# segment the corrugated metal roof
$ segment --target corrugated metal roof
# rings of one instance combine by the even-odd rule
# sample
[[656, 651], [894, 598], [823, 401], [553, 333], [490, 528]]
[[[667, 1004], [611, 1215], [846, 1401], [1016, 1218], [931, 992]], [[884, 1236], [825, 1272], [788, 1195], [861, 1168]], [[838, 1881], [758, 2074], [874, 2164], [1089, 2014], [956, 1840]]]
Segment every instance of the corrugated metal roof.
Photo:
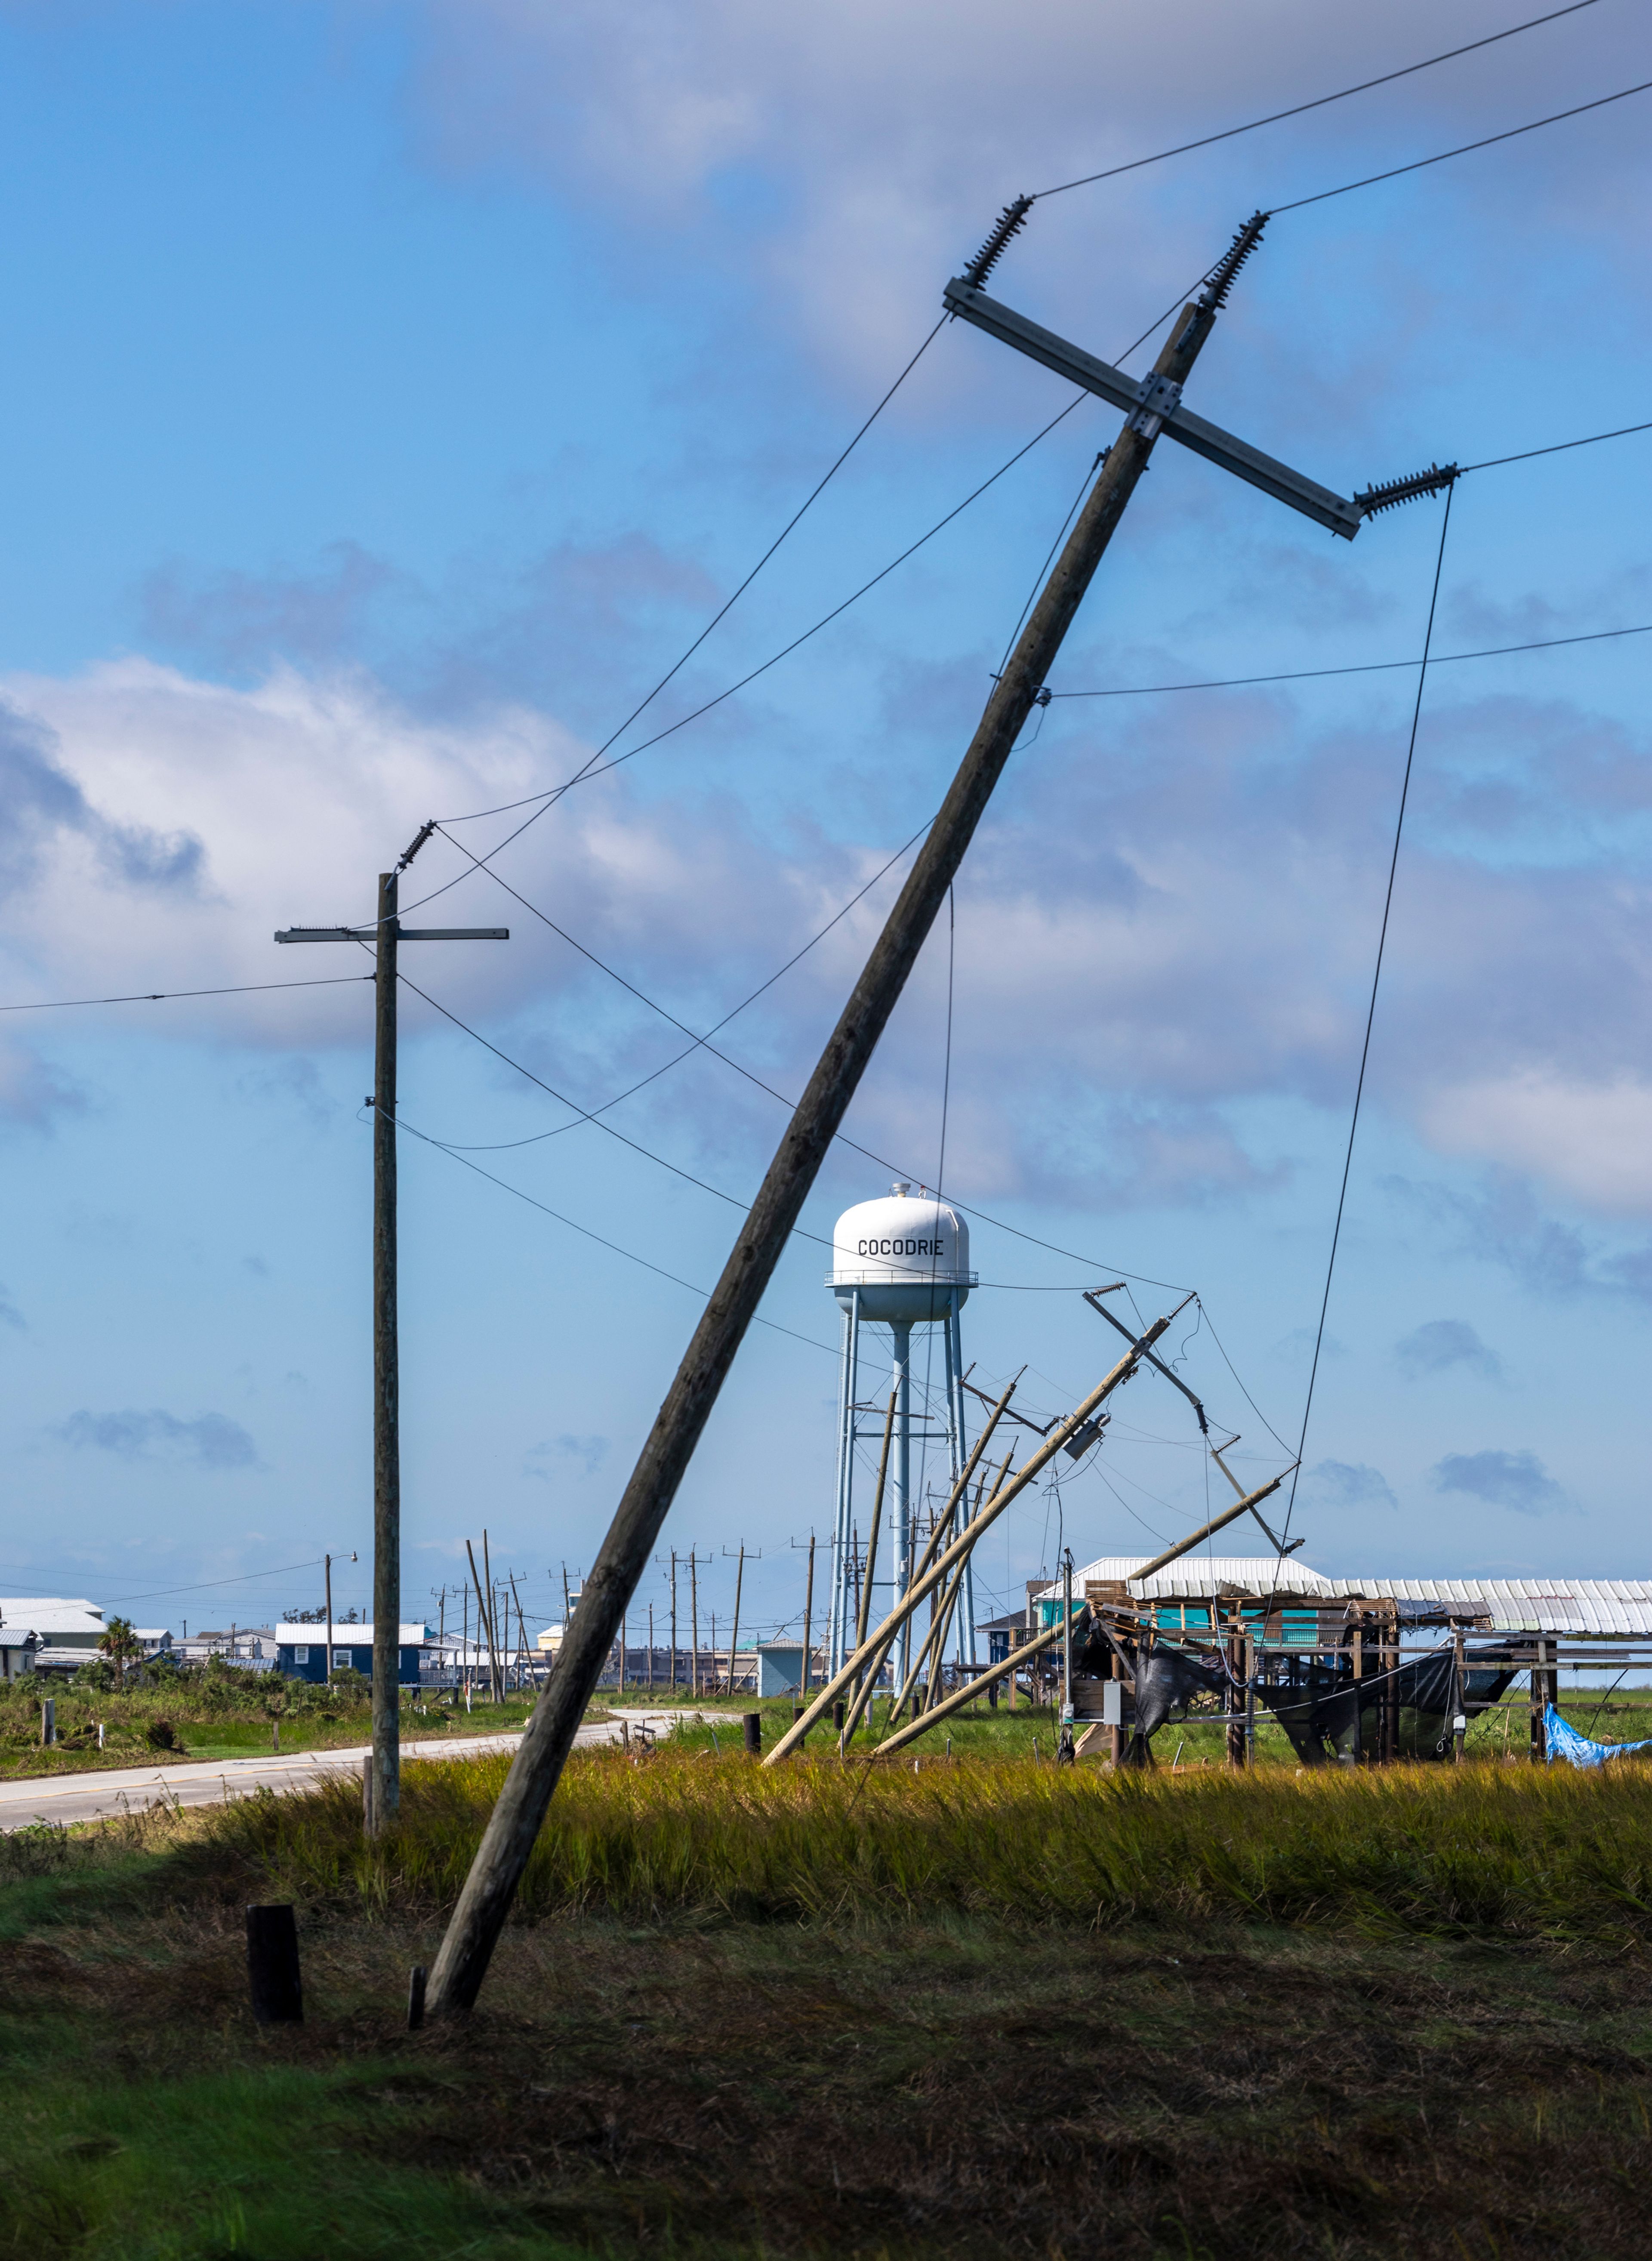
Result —
[[[1502, 1579], [1430, 1579], [1332, 1576], [1313, 1570], [1293, 1558], [1188, 1555], [1143, 1582], [1137, 1575], [1151, 1555], [1100, 1557], [1073, 1574], [1075, 1595], [1087, 1583], [1128, 1583], [1136, 1596], [1153, 1600], [1209, 1597], [1214, 1586], [1253, 1593], [1277, 1591], [1330, 1599], [1359, 1595], [1431, 1605], [1488, 1618], [1496, 1631], [1652, 1636], [1652, 1581], [1548, 1578]], [[1059, 1593], [1059, 1579], [1041, 1590]]]
[[[1103, 1557], [1074, 1572], [1074, 1592], [1081, 1592], [1085, 1582], [1109, 1583], [1133, 1582], [1135, 1590], [1146, 1598], [1208, 1596], [1215, 1586], [1232, 1587], [1246, 1593], [1284, 1591], [1329, 1597], [1361, 1590], [1340, 1584], [1289, 1556], [1282, 1564], [1276, 1556], [1245, 1557], [1197, 1554], [1182, 1557], [1143, 1583], [1137, 1575], [1152, 1558], [1149, 1554]], [[1046, 1591], [1059, 1591], [1059, 1580], [1052, 1582]]]
[[0, 1597], [0, 1621], [9, 1626], [24, 1626], [43, 1636], [83, 1635], [96, 1640], [106, 1630], [102, 1609], [83, 1598], [47, 1597]]
[[[261, 1629], [262, 1638], [278, 1647], [305, 1646], [326, 1647], [326, 1623], [284, 1622], [279, 1627]], [[340, 1619], [332, 1625], [334, 1647], [367, 1647], [372, 1644], [373, 1632], [371, 1623], [347, 1623]], [[427, 1626], [421, 1622], [399, 1624], [399, 1645], [406, 1647], [435, 1645]], [[237, 1638], [251, 1637], [244, 1630]], [[227, 1633], [210, 1637], [227, 1639]]]
[[1518, 1579], [1362, 1579], [1352, 1590], [1404, 1601], [1435, 1604], [1469, 1614], [1487, 1615], [1497, 1630], [1652, 1635], [1652, 1581], [1576, 1580], [1553, 1577]]

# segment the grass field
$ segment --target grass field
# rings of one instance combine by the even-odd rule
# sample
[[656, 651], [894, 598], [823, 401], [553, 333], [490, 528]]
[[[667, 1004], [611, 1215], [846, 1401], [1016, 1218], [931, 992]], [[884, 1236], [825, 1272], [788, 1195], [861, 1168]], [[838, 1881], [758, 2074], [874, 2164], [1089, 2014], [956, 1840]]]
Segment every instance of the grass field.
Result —
[[[108, 1768], [222, 1760], [269, 1754], [277, 1746], [284, 1754], [346, 1747], [371, 1741], [371, 1712], [367, 1683], [354, 1674], [330, 1689], [229, 1670], [219, 1675], [178, 1674], [168, 1684], [99, 1690], [24, 1682], [0, 1690], [0, 1781]], [[403, 1708], [403, 1733], [409, 1740], [492, 1733], [522, 1726], [532, 1699], [522, 1694], [498, 1705], [476, 1701], [473, 1709], [428, 1700]], [[58, 1741], [50, 1747], [40, 1744], [41, 1693], [54, 1697]]]
[[[1033, 1706], [1023, 1700], [1012, 1714], [1007, 1706], [959, 1713], [909, 1748], [903, 1756], [954, 1754], [1050, 1756], [1059, 1731], [1058, 1715], [1050, 1705]], [[1630, 1741], [1652, 1737], [1652, 1689], [1564, 1687], [1559, 1708], [1572, 1726], [1604, 1741]], [[1162, 1727], [1155, 1740], [1156, 1761], [1162, 1767], [1220, 1766], [1225, 1762], [1225, 1729], [1196, 1716]], [[723, 1748], [738, 1732], [738, 1715], [756, 1708], [763, 1712], [765, 1748], [770, 1747], [793, 1719], [791, 1700], [756, 1703], [749, 1698], [696, 1699], [694, 1705], [710, 1721], [728, 1720], [728, 1728], [682, 1730], [692, 1741], [710, 1749], [714, 1732]], [[1511, 1690], [1512, 1708], [1483, 1713], [1470, 1725], [1467, 1748], [1472, 1756], [1524, 1755], [1529, 1727], [1524, 1686]], [[1283, 1766], [1294, 1771], [1300, 1762], [1282, 1730], [1259, 1709], [1254, 1759], [1259, 1767]], [[602, 1701], [616, 1712], [688, 1698], [628, 1690], [622, 1698], [606, 1691]], [[880, 1732], [889, 1701], [880, 1696], [873, 1705], [874, 1728]], [[830, 1726], [812, 1732], [810, 1750], [833, 1743]], [[863, 1727], [854, 1741], [856, 1749], [870, 1748], [876, 1737]]]
[[[491, 1760], [409, 1769], [403, 1828], [369, 1856], [347, 1793], [259, 1799], [71, 1839], [38, 1832], [0, 1841], [0, 2036], [11, 2102], [0, 2122], [0, 2256], [120, 2252], [124, 2261], [320, 2261], [320, 2256], [757, 2256], [1296, 2257], [1635, 2261], [1652, 2249], [1652, 1776], [1633, 1766], [1589, 1776], [1492, 1763], [1363, 1773], [1112, 1776], [1001, 1755], [873, 1769], [822, 1756], [765, 1772], [698, 1730], [656, 1752], [585, 1754], [572, 1762], [477, 2013], [461, 2025], [405, 2031], [406, 1970], [426, 1960], [504, 1768]], [[261, 2032], [247, 2012], [241, 1905], [281, 1897], [299, 1907], [307, 2022]]]

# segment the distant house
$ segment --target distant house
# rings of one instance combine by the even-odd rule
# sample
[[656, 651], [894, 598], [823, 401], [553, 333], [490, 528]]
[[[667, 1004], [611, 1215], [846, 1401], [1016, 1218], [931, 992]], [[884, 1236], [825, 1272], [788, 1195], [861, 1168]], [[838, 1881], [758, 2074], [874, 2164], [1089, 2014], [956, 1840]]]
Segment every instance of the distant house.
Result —
[[173, 1643], [174, 1653], [183, 1662], [199, 1665], [216, 1659], [255, 1673], [275, 1671], [277, 1635], [274, 1627], [233, 1626], [226, 1629], [202, 1629]]
[[[108, 1629], [104, 1609], [81, 1597], [0, 1597], [0, 1639], [29, 1633], [36, 1640], [30, 1663], [21, 1669], [68, 1676], [100, 1656], [99, 1644]], [[170, 1647], [171, 1633], [163, 1628], [133, 1628], [141, 1655], [147, 1658]]]
[[[326, 1626], [284, 1623], [274, 1630], [274, 1669], [287, 1677], [320, 1683], [328, 1679]], [[331, 1667], [334, 1671], [353, 1670], [370, 1679], [372, 1672], [373, 1627], [370, 1625], [334, 1623]], [[421, 1659], [434, 1643], [430, 1627], [420, 1622], [399, 1626], [399, 1684], [413, 1686], [420, 1684]]]
[[0, 1682], [19, 1679], [34, 1669], [34, 1659], [40, 1645], [38, 1634], [25, 1626], [0, 1624]]

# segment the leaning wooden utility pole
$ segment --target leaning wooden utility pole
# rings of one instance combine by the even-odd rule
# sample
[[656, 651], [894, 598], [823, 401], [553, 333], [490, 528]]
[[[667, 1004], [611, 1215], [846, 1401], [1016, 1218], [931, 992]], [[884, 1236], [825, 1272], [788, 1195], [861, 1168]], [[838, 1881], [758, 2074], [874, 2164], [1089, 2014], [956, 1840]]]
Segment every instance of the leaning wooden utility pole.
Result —
[[375, 1088], [368, 1102], [374, 1111], [373, 1324], [374, 1550], [372, 1685], [373, 1754], [363, 1820], [369, 1834], [377, 1834], [393, 1823], [399, 1808], [400, 1527], [399, 1405], [397, 1167], [398, 946], [402, 940], [508, 940], [507, 929], [402, 929], [399, 917], [399, 879], [436, 827], [427, 822], [391, 872], [378, 875], [377, 920], [366, 928], [295, 928], [276, 932], [277, 944], [346, 941], [370, 944], [376, 952]]
[[[1150, 376], [1138, 384], [1084, 354], [1078, 381], [1108, 398], [1123, 385], [1128, 413], [1067, 543], [987, 704], [982, 719], [894, 906], [796, 1108], [643, 1446], [593, 1567], [566, 1665], [531, 1718], [451, 1919], [431, 1975], [430, 2010], [441, 2015], [471, 2006], [627, 1599], [641, 1576], [733, 1360], [1019, 735], [1041, 693], [1083, 596], [1163, 430], [1177, 421], [1176, 437], [1341, 532], [1358, 532], [1360, 511], [1179, 410], [1182, 387], [1266, 219], [1259, 212], [1240, 230], [1196, 303], [1183, 307]], [[1028, 199], [1004, 213], [969, 269], [945, 292], [948, 309], [995, 327], [981, 286], [1025, 214]], [[1046, 360], [1051, 347], [1071, 361], [1074, 350], [1031, 324], [1008, 341]]]

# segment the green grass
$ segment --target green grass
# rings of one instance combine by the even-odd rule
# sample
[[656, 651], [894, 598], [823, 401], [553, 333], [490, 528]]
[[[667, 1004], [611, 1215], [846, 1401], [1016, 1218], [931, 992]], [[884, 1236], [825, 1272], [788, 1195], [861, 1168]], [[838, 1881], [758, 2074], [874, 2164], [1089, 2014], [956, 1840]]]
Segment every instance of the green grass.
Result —
[[[1601, 1776], [1495, 1763], [1348, 1771], [1120, 1775], [1012, 1760], [930, 1760], [916, 1769], [808, 1758], [766, 1769], [739, 1755], [664, 1748], [643, 1761], [618, 1751], [579, 1754], [570, 1764], [520, 1889], [520, 1908], [535, 1918], [592, 1913], [650, 1921], [690, 1913], [786, 1925], [925, 1920], [937, 1913], [1087, 1929], [1227, 1920], [1426, 1933], [1585, 1941], [1627, 1952], [1652, 1944], [1652, 1774], [1633, 1769]], [[507, 1767], [503, 1755], [407, 1769], [399, 1831], [370, 1846], [362, 1838], [354, 1785], [328, 1785], [303, 1798], [256, 1798], [212, 1810], [194, 1857], [239, 1859], [278, 1882], [284, 1894], [334, 1908], [434, 1915], [456, 1897]]]
[[[772, 1772], [689, 1750], [632, 1765], [621, 1754], [575, 1760], [521, 1918], [506, 1928], [477, 2014], [409, 2035], [402, 2011], [408, 1964], [429, 1959], [443, 1913], [431, 1870], [458, 1812], [473, 1831], [490, 1783], [475, 1763], [410, 1770], [409, 1821], [379, 1870], [360, 1863], [328, 1794], [0, 1841], [0, 2261], [1639, 2261], [1652, 2244], [1652, 1967], [1639, 1872], [1651, 1836], [1647, 1781], [1489, 1767], [1323, 1776], [1073, 1777], [1026, 1762], [877, 1770], [813, 1764]], [[291, 1894], [298, 1901], [307, 2012], [302, 2027], [258, 2030], [247, 2013], [241, 1904]]]
[[[262, 1755], [276, 1748], [272, 1729], [278, 1720], [282, 1754], [363, 1745], [371, 1739], [371, 1709], [365, 1683], [327, 1687], [225, 1670], [217, 1674], [195, 1670], [124, 1691], [54, 1687], [59, 1743], [47, 1748], [40, 1744], [41, 1685], [29, 1681], [0, 1689], [0, 1779]], [[462, 1703], [403, 1706], [403, 1734], [409, 1741], [501, 1732], [521, 1727], [533, 1702], [526, 1693], [498, 1705], [478, 1702], [468, 1714]], [[99, 1723], [104, 1729], [104, 1745], [97, 1744]]]
[[[1012, 1713], [1006, 1704], [956, 1714], [907, 1748], [903, 1756], [944, 1755], [978, 1756], [1049, 1757], [1059, 1732], [1059, 1713], [1051, 1705], [1032, 1705], [1023, 1697]], [[762, 1713], [765, 1749], [770, 1748], [793, 1720], [793, 1700], [692, 1697], [686, 1691], [627, 1690], [622, 1698], [607, 1691], [602, 1699], [615, 1713], [682, 1705], [705, 1715], [711, 1726], [684, 1725], [672, 1741], [727, 1750], [738, 1741], [740, 1715], [755, 1709]], [[1601, 1741], [1632, 1741], [1652, 1736], [1652, 1689], [1562, 1689], [1559, 1709], [1571, 1725]], [[1207, 1769], [1226, 1765], [1225, 1727], [1196, 1715], [1160, 1729], [1154, 1744], [1157, 1762], [1161, 1768]], [[1524, 1685], [1509, 1691], [1514, 1708], [1484, 1713], [1474, 1721], [1466, 1741], [1469, 1756], [1524, 1756], [1528, 1742], [1528, 1716]], [[1286, 1735], [1263, 1710], [1259, 1710], [1253, 1761], [1260, 1769], [1280, 1767], [1294, 1773], [1300, 1762]], [[864, 1720], [852, 1746], [858, 1753], [872, 1749], [887, 1716], [889, 1698], [880, 1695], [872, 1706], [873, 1733]], [[810, 1731], [810, 1752], [836, 1748], [828, 1723]]]

